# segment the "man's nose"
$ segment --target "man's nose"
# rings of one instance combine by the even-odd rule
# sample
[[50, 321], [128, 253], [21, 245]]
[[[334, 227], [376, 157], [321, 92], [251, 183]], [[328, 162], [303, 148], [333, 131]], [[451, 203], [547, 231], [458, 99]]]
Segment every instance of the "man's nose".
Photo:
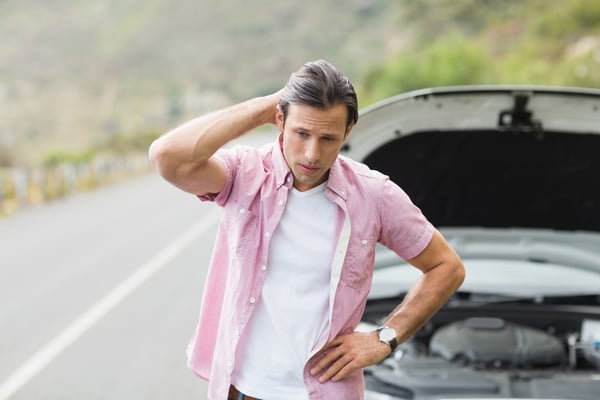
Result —
[[319, 144], [317, 140], [311, 140], [307, 145], [305, 153], [306, 160], [312, 163], [317, 163], [315, 162], [319, 161], [320, 155], [320, 151]]

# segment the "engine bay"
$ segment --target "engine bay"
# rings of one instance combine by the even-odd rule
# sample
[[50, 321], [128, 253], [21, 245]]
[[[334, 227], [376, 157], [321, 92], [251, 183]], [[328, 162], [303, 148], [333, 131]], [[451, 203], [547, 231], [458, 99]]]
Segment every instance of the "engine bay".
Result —
[[[424, 400], [460, 398], [512, 398], [594, 400], [600, 399], [600, 313], [597, 306], [588, 303], [589, 297], [538, 302], [496, 302], [482, 305], [455, 298], [437, 313], [414, 337], [400, 345], [392, 355], [379, 364], [365, 369], [367, 391], [385, 394], [391, 399], [409, 399]], [[401, 299], [370, 301], [362, 321], [377, 326]], [[590, 302], [598, 302], [597, 297]]]

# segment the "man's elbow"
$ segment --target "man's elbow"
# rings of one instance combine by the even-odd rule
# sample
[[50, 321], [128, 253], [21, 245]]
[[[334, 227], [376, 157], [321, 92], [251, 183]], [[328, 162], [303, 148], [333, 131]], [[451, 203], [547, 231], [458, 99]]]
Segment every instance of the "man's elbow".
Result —
[[165, 138], [157, 138], [150, 146], [148, 151], [149, 161], [163, 178], [169, 181], [175, 178], [177, 166], [173, 161], [172, 151], [169, 151], [168, 145], [164, 139]]
[[216, 174], [215, 169], [211, 169], [207, 160], [200, 161], [194, 160], [190, 160], [189, 154], [185, 154], [169, 140], [163, 138], [156, 139], [150, 146], [148, 152], [149, 160], [162, 178], [183, 191], [191, 193], [195, 195], [201, 195], [219, 192], [222, 187], [215, 183], [214, 176]]
[[151, 144], [148, 150], [148, 156], [151, 163], [153, 165], [154, 165], [157, 169], [159, 165], [161, 160], [162, 154], [162, 150], [159, 142], [161, 138], [154, 140]]
[[457, 254], [453, 259], [449, 261], [450, 269], [450, 282], [452, 282], [453, 291], [455, 291], [461, 286], [465, 279], [466, 275], [466, 271], [463, 262]]
[[165, 149], [163, 144], [161, 141], [161, 137], [152, 142], [149, 148], [148, 153], [149, 161], [156, 169], [162, 176], [165, 169], [166, 160], [165, 153]]

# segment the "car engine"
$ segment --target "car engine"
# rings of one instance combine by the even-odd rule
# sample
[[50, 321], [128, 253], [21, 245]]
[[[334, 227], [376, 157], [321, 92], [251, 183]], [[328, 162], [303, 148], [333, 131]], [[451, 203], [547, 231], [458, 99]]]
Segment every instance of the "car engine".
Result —
[[523, 368], [544, 367], [563, 364], [566, 359], [565, 349], [559, 339], [544, 332], [531, 328], [510, 323], [498, 318], [480, 318], [470, 318], [449, 324], [437, 330], [432, 337], [429, 346], [431, 354], [439, 355], [447, 361], [460, 361], [471, 364], [484, 366], [497, 367], [501, 366]]
[[[462, 318], [459, 310], [441, 310], [435, 318], [410, 340], [400, 345], [392, 355], [381, 363], [365, 370], [367, 391], [387, 395], [386, 399], [407, 399], [426, 400], [460, 398], [492, 398], [600, 400], [600, 319], [565, 320], [564, 313], [553, 314], [551, 308], [532, 317], [529, 325], [526, 318], [517, 316], [517, 322], [499, 316], [509, 311], [504, 307], [501, 312], [495, 309], [479, 310], [481, 315]], [[369, 317], [369, 306], [365, 315]], [[472, 309], [467, 315], [473, 314]]]

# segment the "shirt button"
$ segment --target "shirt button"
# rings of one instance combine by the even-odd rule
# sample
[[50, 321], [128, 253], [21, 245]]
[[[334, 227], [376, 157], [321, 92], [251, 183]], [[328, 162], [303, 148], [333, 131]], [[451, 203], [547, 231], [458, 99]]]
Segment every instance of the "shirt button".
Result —
[[249, 300], [249, 301], [251, 304], [255, 304], [256, 303], [256, 299], [253, 297], [252, 296]]
[[368, 242], [368, 240], [364, 239], [362, 241], [363, 246], [364, 244], [365, 246]]
[[270, 238], [271, 234], [270, 232], [266, 232], [265, 235], [266, 238]]
[[278, 204], [281, 206], [284, 204], [283, 200], [279, 200]]
[[245, 213], [245, 209], [240, 209], [239, 213], [240, 211], [240, 214], [244, 214]]
[[259, 268], [263, 271], [266, 271], [267, 267], [266, 265], [263, 265]]
[[288, 176], [286, 179], [287, 182], [290, 182], [291, 178]]

